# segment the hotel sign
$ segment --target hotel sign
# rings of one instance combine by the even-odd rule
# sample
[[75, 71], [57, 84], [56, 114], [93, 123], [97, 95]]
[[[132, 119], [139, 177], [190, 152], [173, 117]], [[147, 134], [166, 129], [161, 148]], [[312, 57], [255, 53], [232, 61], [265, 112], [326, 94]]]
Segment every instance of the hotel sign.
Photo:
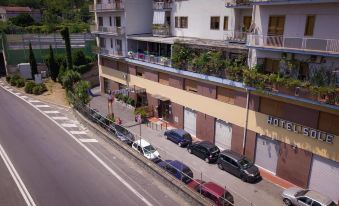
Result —
[[334, 136], [334, 135], [308, 127], [304, 126], [291, 122], [278, 118], [272, 116], [268, 116], [267, 123], [274, 126], [279, 127], [280, 127], [294, 133], [301, 134], [308, 137], [331, 144], [333, 144]]

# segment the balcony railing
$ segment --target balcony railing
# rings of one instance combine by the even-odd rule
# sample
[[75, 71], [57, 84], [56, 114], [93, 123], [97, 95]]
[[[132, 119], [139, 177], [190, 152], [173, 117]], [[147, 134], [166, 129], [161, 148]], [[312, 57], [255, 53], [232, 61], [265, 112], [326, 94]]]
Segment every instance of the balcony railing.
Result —
[[328, 3], [337, 2], [337, 0], [248, 0], [253, 4], [271, 4], [269, 3], [276, 4], [284, 4], [286, 3], [291, 4], [296, 3], [294, 4], [307, 3]]
[[153, 36], [167, 37], [171, 35], [170, 30], [170, 28], [168, 27], [154, 27], [152, 30]]
[[172, 7], [172, 3], [168, 2], [153, 2], [153, 9], [156, 10], [160, 10], [171, 9]]
[[150, 63], [158, 64], [161, 65], [171, 67], [171, 61], [170, 57], [168, 57], [158, 56], [141, 53], [128, 52], [128, 56], [127, 57], [131, 59], [134, 59]]
[[103, 33], [108, 34], [115, 35], [119, 36], [124, 34], [125, 32], [125, 28], [123, 27], [112, 27], [98, 26], [98, 28], [97, 26], [93, 32], [94, 33]]
[[334, 54], [339, 55], [339, 39], [328, 39], [306, 38], [297, 37], [275, 36], [253, 35], [248, 35], [247, 40], [247, 46], [267, 48], [275, 49], [294, 50], [309, 52], [323, 53]]
[[115, 1], [115, 2], [103, 4], [90, 5], [89, 8], [90, 11], [95, 12], [103, 12], [107, 11], [122, 10], [124, 9], [124, 3], [120, 1]]
[[250, 7], [251, 5], [251, 0], [226, 0], [226, 7], [229, 8], [244, 7]]
[[245, 32], [237, 31], [227, 30], [229, 31], [225, 31], [225, 35], [224, 37], [225, 41], [232, 43], [238, 43], [245, 44], [247, 40], [247, 34], [249, 33]]
[[111, 50], [104, 48], [100, 48], [99, 50], [99, 54], [113, 57], [117, 57], [120, 58], [125, 56], [124, 51], [120, 50]]

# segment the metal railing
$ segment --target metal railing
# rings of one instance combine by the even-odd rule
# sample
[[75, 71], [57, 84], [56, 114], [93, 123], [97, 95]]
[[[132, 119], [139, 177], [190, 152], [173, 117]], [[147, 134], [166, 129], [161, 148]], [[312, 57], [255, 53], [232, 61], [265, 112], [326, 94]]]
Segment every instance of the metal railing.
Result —
[[169, 36], [171, 35], [170, 30], [170, 28], [168, 27], [161, 27], [157, 28], [153, 28], [152, 30], [153, 36], [162, 36], [166, 37], [164, 36]]
[[339, 54], [339, 39], [330, 39], [308, 38], [296, 37], [278, 36], [274, 36], [254, 35], [248, 35], [247, 40], [247, 46], [260, 47], [269, 48], [282, 49], [286, 49], [306, 51], [315, 52], [328, 53]]
[[123, 53], [126, 53], [122, 50], [112, 50], [104, 48], [100, 48], [99, 50], [99, 54], [104, 55], [110, 56], [113, 57], [123, 57], [126, 55]]
[[99, 26], [95, 28], [94, 33], [105, 33], [115, 35], [123, 35], [125, 32], [125, 27], [113, 27], [103, 26]]
[[247, 37], [248, 33], [246, 32], [237, 31], [231, 30], [227, 30], [229, 31], [225, 31], [225, 35], [224, 37], [225, 41], [231, 42], [234, 43], [241, 43], [245, 44], [247, 41]]
[[128, 56], [127, 57], [131, 59], [134, 59], [150, 63], [158, 64], [161, 65], [171, 67], [171, 61], [170, 57], [159, 56], [147, 54], [141, 53], [128, 52]]
[[251, 0], [226, 0], [226, 7], [230, 8], [235, 7], [250, 6], [251, 4]]
[[172, 3], [170, 2], [153, 2], [153, 8], [154, 10], [158, 10], [171, 9], [172, 7]]
[[124, 3], [121, 1], [114, 1], [110, 3], [101, 4], [89, 5], [89, 10], [93, 12], [101, 12], [108, 11], [119, 10], [123, 10], [124, 8]]
[[334, 0], [247, 0], [254, 4], [258, 4], [263, 3], [263, 4], [272, 3], [301, 3], [299, 2], [306, 3], [326, 3], [337, 2]]

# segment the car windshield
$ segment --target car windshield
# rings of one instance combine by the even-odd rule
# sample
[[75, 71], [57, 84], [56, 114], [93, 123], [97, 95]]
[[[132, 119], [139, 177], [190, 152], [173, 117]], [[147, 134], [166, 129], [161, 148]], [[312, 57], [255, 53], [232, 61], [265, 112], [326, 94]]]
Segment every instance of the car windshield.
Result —
[[302, 191], [298, 191], [295, 195], [296, 197], [303, 196], [310, 190], [300, 190]]
[[214, 147], [210, 149], [211, 154], [212, 153], [215, 153], [220, 152], [218, 147]]
[[143, 149], [145, 154], [150, 154], [155, 152], [157, 150], [151, 145], [147, 145], [149, 146], [144, 147], [144, 149]]
[[183, 135], [184, 139], [190, 140], [191, 139], [192, 139], [190, 135], [191, 134], [186, 133], [188, 134]]
[[247, 168], [251, 167], [252, 166], [252, 162], [247, 159], [248, 158], [244, 158], [240, 160], [239, 163], [241, 166], [241, 167], [246, 169]]
[[327, 206], [337, 206], [333, 201]]

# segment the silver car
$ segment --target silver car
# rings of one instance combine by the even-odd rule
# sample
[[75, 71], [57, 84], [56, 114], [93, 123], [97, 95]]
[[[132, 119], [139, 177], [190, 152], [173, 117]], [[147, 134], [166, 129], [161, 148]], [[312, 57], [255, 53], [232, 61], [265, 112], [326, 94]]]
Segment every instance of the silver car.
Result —
[[282, 197], [285, 204], [289, 206], [293, 205], [296, 206], [337, 206], [330, 198], [319, 193], [311, 190], [305, 190], [300, 188], [294, 187], [292, 188], [287, 189], [282, 193]]

